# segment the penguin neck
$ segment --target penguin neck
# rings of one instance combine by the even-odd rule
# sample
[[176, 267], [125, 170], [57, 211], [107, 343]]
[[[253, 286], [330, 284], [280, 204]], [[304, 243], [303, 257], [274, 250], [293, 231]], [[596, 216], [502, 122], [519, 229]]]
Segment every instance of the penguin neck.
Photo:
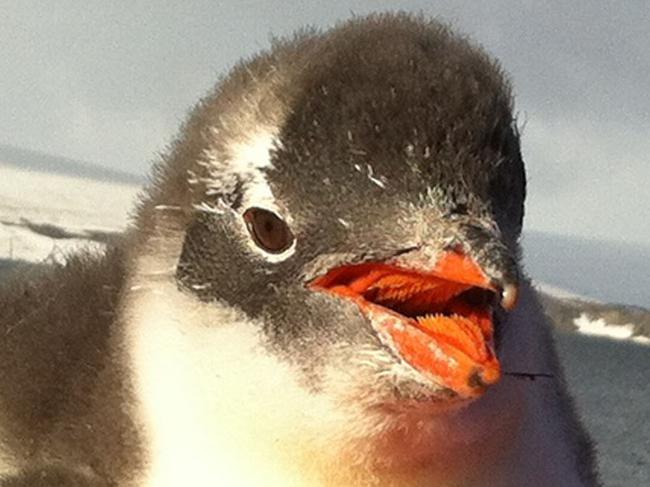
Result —
[[[160, 487], [189, 483], [193, 485], [371, 486], [478, 485], [583, 485], [576, 476], [574, 447], [567, 438], [563, 405], [557, 402], [557, 382], [529, 382], [507, 377], [484, 396], [467, 407], [446, 413], [417, 413], [388, 417], [354, 416], [326, 398], [312, 396], [298, 383], [292, 370], [277, 358], [261, 353], [257, 326], [234, 310], [200, 302], [178, 290], [171, 275], [158, 275], [152, 280], [152, 265], [141, 262], [131, 281], [123, 309], [140, 418], [146, 436], [148, 465], [143, 485]], [[502, 350], [505, 370], [546, 371], [555, 367], [552, 343], [531, 291], [509, 321]]]

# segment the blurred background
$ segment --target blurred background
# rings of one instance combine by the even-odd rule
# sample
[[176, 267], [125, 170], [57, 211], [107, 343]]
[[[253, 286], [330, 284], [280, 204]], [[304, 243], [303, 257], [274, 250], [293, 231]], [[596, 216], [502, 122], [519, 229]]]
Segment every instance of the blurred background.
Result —
[[559, 329], [559, 346], [580, 405], [599, 444], [605, 485], [650, 485], [649, 371], [650, 367], [650, 135], [650, 6], [643, 0], [622, 2], [575, 1], [382, 1], [218, 1], [150, 2], [58, 0], [54, 2], [0, 0], [0, 107], [0, 276], [17, 268], [65, 258], [65, 252], [80, 245], [104, 246], [126, 226], [128, 211], [150, 165], [174, 136], [188, 109], [239, 59], [268, 47], [272, 36], [284, 36], [307, 24], [325, 28], [354, 15], [401, 9], [437, 17], [472, 38], [499, 59], [512, 78], [528, 176], [526, 229], [523, 240], [527, 268]]

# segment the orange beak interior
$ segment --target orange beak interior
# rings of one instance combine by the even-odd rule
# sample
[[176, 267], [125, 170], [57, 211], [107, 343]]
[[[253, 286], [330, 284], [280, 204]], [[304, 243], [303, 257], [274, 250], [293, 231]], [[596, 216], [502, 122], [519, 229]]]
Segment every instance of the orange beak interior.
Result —
[[479, 397], [487, 387], [500, 379], [500, 365], [494, 351], [494, 332], [492, 308], [496, 295], [486, 276], [472, 260], [458, 252], [448, 252], [438, 263], [434, 271], [424, 272], [383, 263], [367, 263], [337, 267], [312, 282], [310, 288], [355, 301], [362, 311], [367, 316], [383, 342], [419, 372], [464, 398]]

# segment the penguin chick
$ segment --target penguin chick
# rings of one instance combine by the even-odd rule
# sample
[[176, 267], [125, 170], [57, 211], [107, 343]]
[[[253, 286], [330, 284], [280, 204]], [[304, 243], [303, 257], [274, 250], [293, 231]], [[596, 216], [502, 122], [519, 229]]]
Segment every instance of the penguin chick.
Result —
[[[521, 267], [518, 241], [524, 212], [525, 177], [510, 88], [498, 64], [477, 47], [439, 23], [402, 14], [384, 14], [351, 20], [325, 32], [305, 31], [236, 66], [191, 113], [174, 144], [156, 166], [127, 236], [101, 257], [81, 255], [41, 276], [15, 279], [5, 285], [0, 300], [0, 474], [7, 485], [29, 485], [29, 479], [50, 477], [77, 485], [170, 486], [432, 486], [598, 486], [593, 450], [567, 393], [546, 318]], [[550, 378], [522, 382], [507, 371], [551, 374]]]

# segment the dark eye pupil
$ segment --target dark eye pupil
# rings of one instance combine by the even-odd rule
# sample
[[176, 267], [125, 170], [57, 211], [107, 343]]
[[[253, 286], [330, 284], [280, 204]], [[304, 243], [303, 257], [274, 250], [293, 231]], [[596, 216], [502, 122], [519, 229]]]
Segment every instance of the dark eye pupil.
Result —
[[259, 208], [249, 208], [244, 214], [244, 220], [253, 239], [258, 246], [271, 253], [280, 253], [288, 249], [293, 242], [294, 238], [286, 223], [271, 211]]

